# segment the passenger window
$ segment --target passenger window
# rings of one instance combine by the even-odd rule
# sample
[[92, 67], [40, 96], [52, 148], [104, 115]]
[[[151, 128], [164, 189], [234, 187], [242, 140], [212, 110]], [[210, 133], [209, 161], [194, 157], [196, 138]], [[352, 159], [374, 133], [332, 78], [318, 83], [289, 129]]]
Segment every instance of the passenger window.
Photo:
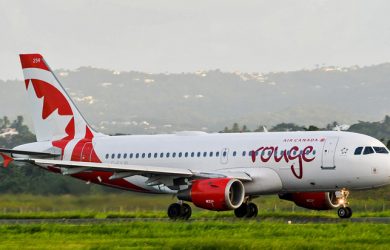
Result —
[[388, 150], [384, 147], [373, 147], [376, 153], [387, 154], [388, 154]]
[[154, 153], [154, 158], [157, 158], [158, 154], [159, 153]]
[[133, 158], [133, 153], [130, 153], [130, 159]]
[[374, 153], [374, 149], [373, 151], [372, 147], [365, 147], [363, 153], [365, 155]]
[[191, 157], [194, 157], [195, 153], [193, 152], [191, 152]]
[[136, 153], [135, 157], [138, 158], [139, 158], [139, 153]]
[[173, 154], [172, 152], [172, 157], [175, 158], [176, 156], [176, 152], [174, 152]]
[[109, 154], [106, 154], [105, 158], [108, 159], [109, 158]]
[[210, 152], [209, 155], [211, 158], [213, 156], [213, 152]]
[[234, 158], [236, 156], [237, 152], [235, 150], [233, 153]]
[[218, 150], [216, 153], [216, 157], [219, 157], [220, 153]]
[[145, 158], [145, 153], [142, 153], [142, 158]]
[[203, 157], [206, 157], [207, 156], [207, 152], [204, 152], [203, 155]]
[[180, 151], [178, 155], [180, 159], [182, 156], [182, 152], [181, 153]]
[[163, 158], [164, 154], [165, 153], [160, 153], [160, 158]]
[[185, 156], [187, 159], [188, 155], [188, 152], [185, 152]]
[[148, 153], [148, 158], [151, 158], [151, 153]]
[[168, 159], [170, 155], [169, 151], [167, 154], [166, 152], [166, 156]]
[[227, 156], [227, 152], [225, 150], [223, 153], [224, 158], [225, 157]]
[[115, 158], [115, 154], [112, 154], [111, 157], [113, 160]]
[[123, 158], [127, 158], [127, 154], [126, 152], [123, 156]]
[[200, 157], [201, 153], [199, 151], [197, 154], [197, 157]]
[[246, 154], [246, 151], [243, 151], [242, 154], [243, 158]]
[[357, 147], [355, 150], [354, 155], [360, 155], [362, 153], [363, 149], [363, 147]]

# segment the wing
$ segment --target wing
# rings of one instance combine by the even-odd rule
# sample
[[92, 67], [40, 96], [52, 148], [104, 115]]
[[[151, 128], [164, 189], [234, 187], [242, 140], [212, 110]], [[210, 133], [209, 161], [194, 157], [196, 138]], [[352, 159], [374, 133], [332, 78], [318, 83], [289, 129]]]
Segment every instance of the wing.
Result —
[[183, 179], [192, 180], [196, 179], [219, 178], [234, 178], [243, 181], [251, 181], [252, 179], [249, 175], [244, 172], [216, 171], [208, 172], [200, 172], [192, 169], [188, 169], [172, 167], [148, 166], [142, 165], [124, 165], [120, 164], [98, 163], [89, 162], [69, 161], [45, 159], [24, 159], [16, 158], [15, 161], [20, 162], [27, 162], [37, 166], [48, 167], [48, 166], [61, 168], [62, 175], [70, 175], [80, 173], [86, 171], [100, 171], [111, 172], [112, 174], [110, 178], [111, 180], [124, 178], [135, 175], [141, 175], [149, 178], [145, 183], [150, 186], [163, 184], [170, 187], [175, 186], [175, 180]]

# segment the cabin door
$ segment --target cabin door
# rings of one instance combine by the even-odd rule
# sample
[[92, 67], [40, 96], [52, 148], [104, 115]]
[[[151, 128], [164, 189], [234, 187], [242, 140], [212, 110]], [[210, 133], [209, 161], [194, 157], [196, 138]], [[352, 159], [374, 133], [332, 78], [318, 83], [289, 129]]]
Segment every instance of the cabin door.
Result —
[[339, 138], [337, 137], [327, 137], [325, 142], [324, 145], [322, 153], [322, 163], [321, 168], [324, 169], [334, 169], [336, 168], [335, 161], [335, 154], [336, 148]]

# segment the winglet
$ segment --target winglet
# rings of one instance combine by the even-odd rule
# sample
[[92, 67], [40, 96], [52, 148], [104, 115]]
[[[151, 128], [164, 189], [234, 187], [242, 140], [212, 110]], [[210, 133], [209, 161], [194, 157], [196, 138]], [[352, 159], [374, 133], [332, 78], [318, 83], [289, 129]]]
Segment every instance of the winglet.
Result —
[[13, 158], [3, 153], [0, 153], [0, 154], [3, 159], [3, 167], [6, 168], [8, 167], [10, 163], [14, 160]]

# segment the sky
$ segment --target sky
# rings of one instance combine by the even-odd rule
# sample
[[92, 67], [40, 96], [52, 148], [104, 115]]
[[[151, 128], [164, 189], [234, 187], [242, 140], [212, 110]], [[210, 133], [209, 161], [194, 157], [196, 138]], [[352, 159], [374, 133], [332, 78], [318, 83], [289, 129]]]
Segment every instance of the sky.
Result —
[[18, 57], [19, 53], [41, 53], [53, 69], [75, 69], [81, 66], [90, 66], [115, 70], [138, 71], [153, 73], [167, 72], [172, 73], [217, 69], [225, 71], [260, 72], [289, 71], [326, 65], [344, 66], [377, 64], [390, 61], [390, 1], [382, 0], [301, 0], [243, 1], [183, 0], [69, 0], [65, 1], [47, 0], [24, 1], [20, 0], [0, 0], [0, 79], [23, 79]]

